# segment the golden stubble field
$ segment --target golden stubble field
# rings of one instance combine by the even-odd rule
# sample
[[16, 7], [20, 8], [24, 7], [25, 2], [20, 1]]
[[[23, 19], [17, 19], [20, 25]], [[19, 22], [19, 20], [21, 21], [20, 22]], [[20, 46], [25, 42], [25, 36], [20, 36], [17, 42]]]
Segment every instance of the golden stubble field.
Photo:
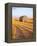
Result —
[[12, 39], [15, 39], [13, 40], [18, 39], [32, 39], [33, 27], [33, 19], [28, 19], [28, 20], [24, 22], [20, 22], [19, 20], [12, 19]]

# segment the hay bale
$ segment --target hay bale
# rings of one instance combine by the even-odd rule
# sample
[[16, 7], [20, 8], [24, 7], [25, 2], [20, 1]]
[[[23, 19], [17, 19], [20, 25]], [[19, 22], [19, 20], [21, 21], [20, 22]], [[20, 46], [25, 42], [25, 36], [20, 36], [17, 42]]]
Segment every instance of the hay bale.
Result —
[[19, 19], [19, 21], [23, 22], [27, 21], [27, 16], [23, 15], [25, 16], [21, 16]]

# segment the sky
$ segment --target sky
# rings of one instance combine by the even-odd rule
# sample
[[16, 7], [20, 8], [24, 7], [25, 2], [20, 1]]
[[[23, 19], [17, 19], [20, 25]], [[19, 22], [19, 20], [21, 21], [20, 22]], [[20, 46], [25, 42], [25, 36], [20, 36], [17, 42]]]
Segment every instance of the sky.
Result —
[[13, 17], [17, 17], [17, 18], [21, 16], [25, 16], [24, 15], [29, 17], [33, 17], [33, 8], [29, 8], [23, 7], [12, 7], [12, 15]]

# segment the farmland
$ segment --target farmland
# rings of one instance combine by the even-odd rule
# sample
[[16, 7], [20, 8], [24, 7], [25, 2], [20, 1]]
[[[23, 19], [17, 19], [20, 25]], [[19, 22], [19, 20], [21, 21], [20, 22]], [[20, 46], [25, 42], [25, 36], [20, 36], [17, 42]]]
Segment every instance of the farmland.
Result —
[[33, 19], [28, 19], [27, 21], [23, 22], [21, 22], [18, 20], [13, 19], [12, 22], [12, 39], [31, 39], [32, 38], [33, 28]]

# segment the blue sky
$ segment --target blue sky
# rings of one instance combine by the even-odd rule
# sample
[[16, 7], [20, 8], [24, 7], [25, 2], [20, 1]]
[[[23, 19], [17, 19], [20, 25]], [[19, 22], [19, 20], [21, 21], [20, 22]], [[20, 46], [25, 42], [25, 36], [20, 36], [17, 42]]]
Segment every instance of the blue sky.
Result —
[[23, 7], [13, 7], [12, 10], [12, 16], [15, 17], [19, 17], [25, 15], [29, 17], [32, 17], [33, 15], [33, 8], [29, 8]]

